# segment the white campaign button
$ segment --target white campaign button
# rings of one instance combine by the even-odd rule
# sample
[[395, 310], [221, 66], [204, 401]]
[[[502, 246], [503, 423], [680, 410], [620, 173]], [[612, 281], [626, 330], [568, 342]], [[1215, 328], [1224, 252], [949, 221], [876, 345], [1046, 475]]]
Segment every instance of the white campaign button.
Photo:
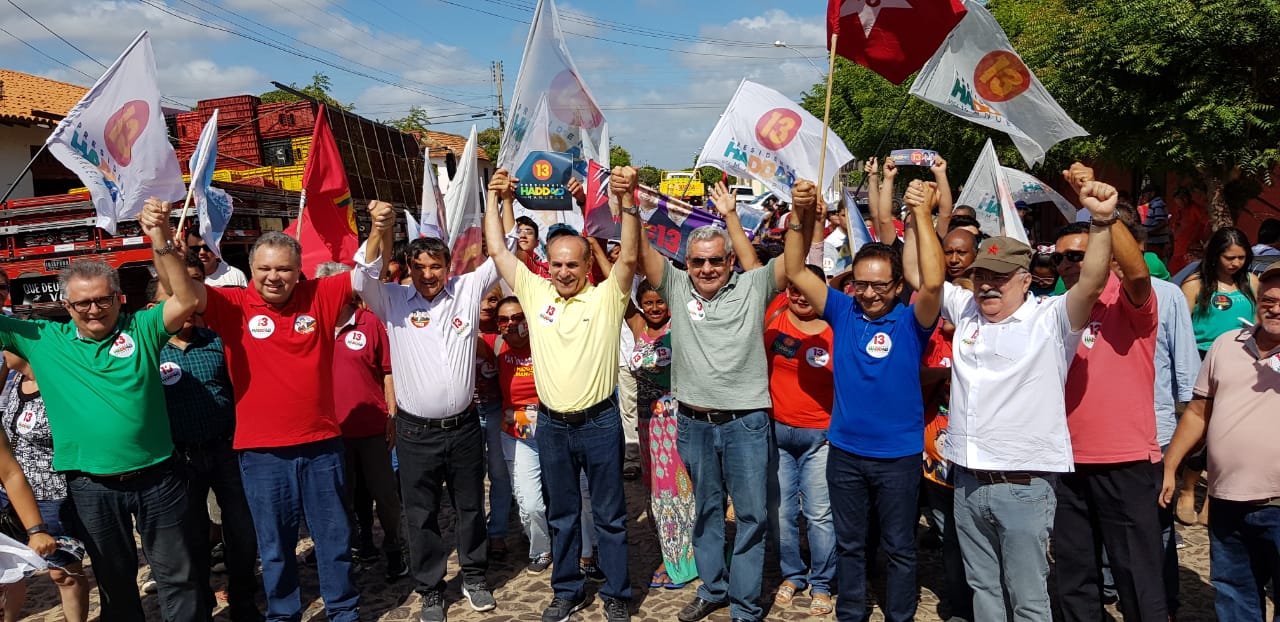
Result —
[[177, 383], [182, 377], [183, 371], [179, 365], [173, 362], [161, 362], [159, 368], [162, 384], [166, 386], [171, 386]]
[[120, 333], [116, 338], [109, 350], [110, 354], [118, 358], [127, 358], [131, 356], [136, 349], [135, 343], [131, 336], [126, 333]]
[[824, 348], [818, 347], [811, 347], [806, 352], [806, 360], [809, 365], [816, 368], [821, 368], [826, 366], [830, 359], [830, 354]]
[[259, 339], [264, 339], [270, 336], [274, 333], [275, 327], [274, 321], [270, 317], [263, 315], [259, 315], [252, 317], [249, 321], [249, 331], [252, 337]]
[[344, 341], [345, 345], [352, 351], [358, 351], [364, 348], [367, 344], [367, 337], [362, 331], [354, 330], [346, 334]]
[[871, 338], [866, 347], [866, 352], [871, 356], [878, 359], [886, 357], [891, 353], [892, 341], [889, 335], [883, 332], [878, 332]]

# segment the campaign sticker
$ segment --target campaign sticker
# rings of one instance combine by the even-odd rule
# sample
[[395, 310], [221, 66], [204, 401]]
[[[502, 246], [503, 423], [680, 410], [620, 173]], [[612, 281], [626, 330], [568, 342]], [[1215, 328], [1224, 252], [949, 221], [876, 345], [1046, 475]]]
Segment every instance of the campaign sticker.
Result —
[[694, 321], [701, 321], [705, 319], [705, 309], [701, 301], [695, 300], [690, 300], [687, 305], [687, 309], [690, 319]]
[[1219, 293], [1213, 296], [1211, 300], [1212, 306], [1219, 310], [1227, 310], [1231, 308], [1233, 304], [1231, 298], [1227, 295]]
[[1092, 349], [1094, 346], [1101, 333], [1101, 322], [1094, 321], [1089, 323], [1082, 335], [1082, 343], [1088, 348]]
[[454, 332], [459, 336], [465, 335], [470, 327], [469, 323], [459, 317], [455, 317], [451, 322], [451, 326]]
[[1275, 372], [1280, 373], [1280, 354], [1276, 354], [1269, 358], [1268, 363], [1269, 367]]
[[131, 356], [134, 352], [136, 348], [134, 341], [131, 336], [125, 333], [122, 333], [117, 336], [109, 350], [110, 354], [118, 358], [126, 358]]
[[32, 432], [36, 426], [36, 420], [35, 413], [28, 411], [24, 411], [21, 417], [20, 417], [14, 422], [18, 432], [22, 434], [27, 434]]
[[346, 334], [344, 339], [344, 343], [351, 351], [358, 351], [363, 349], [367, 344], [367, 337], [362, 331], [354, 330]]
[[539, 317], [544, 325], [550, 325], [554, 323], [556, 319], [557, 309], [554, 305], [548, 305], [543, 311], [539, 313]]
[[167, 361], [161, 363], [159, 367], [160, 375], [163, 385], [167, 386], [171, 386], [175, 384], [182, 378], [183, 372], [181, 368], [177, 363]]
[[412, 325], [417, 328], [424, 328], [428, 326], [430, 322], [429, 313], [424, 309], [415, 309], [409, 313], [409, 320]]
[[775, 339], [771, 347], [772, 351], [785, 358], [790, 359], [794, 358], [800, 345], [800, 341], [793, 337], [784, 333], [779, 333]]
[[811, 366], [817, 368], [824, 368], [830, 360], [830, 354], [824, 348], [818, 347], [811, 347], [806, 352], [806, 362]]
[[977, 327], [975, 327], [973, 333], [969, 337], [960, 339], [962, 344], [968, 346], [973, 346], [976, 342], [978, 338], [981, 330]]
[[935, 151], [924, 149], [900, 149], [891, 151], [889, 158], [898, 166], [917, 166], [932, 167], [934, 164], [938, 155]]
[[309, 334], [316, 331], [317, 321], [314, 317], [307, 315], [302, 315], [295, 318], [294, 329], [297, 334]]
[[866, 347], [866, 352], [871, 356], [878, 359], [887, 357], [891, 351], [892, 345], [892, 341], [889, 335], [883, 332], [878, 332], [871, 338]]
[[249, 324], [249, 331], [252, 337], [259, 339], [264, 339], [272, 335], [275, 329], [274, 321], [270, 317], [263, 315], [257, 315], [250, 319]]

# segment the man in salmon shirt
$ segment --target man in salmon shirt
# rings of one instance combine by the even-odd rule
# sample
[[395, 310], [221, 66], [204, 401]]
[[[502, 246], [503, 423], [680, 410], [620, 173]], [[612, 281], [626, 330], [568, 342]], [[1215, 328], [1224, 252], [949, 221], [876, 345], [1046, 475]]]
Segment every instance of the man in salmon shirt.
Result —
[[[240, 452], [242, 479], [256, 529], [269, 619], [298, 619], [302, 612], [295, 554], [303, 515], [314, 543], [321, 593], [330, 622], [358, 621], [358, 593], [352, 579], [351, 529], [342, 505], [345, 497], [344, 449], [339, 424], [334, 411], [332, 360], [335, 341], [331, 331], [353, 294], [351, 273], [302, 281], [301, 248], [297, 240], [281, 232], [268, 232], [259, 238], [250, 251], [251, 283], [248, 289], [206, 287], [198, 283], [199, 307], [208, 326], [223, 338], [236, 400], [237, 420], [233, 447]], [[374, 228], [394, 225], [375, 221]]]

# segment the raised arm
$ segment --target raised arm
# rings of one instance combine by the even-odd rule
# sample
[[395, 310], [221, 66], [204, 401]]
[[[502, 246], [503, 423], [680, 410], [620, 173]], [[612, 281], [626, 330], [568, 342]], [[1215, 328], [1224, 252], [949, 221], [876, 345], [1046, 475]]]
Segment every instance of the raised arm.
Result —
[[1114, 187], [1098, 181], [1090, 181], [1082, 185], [1079, 196], [1081, 204], [1090, 212], [1091, 218], [1088, 247], [1082, 264], [1079, 280], [1067, 293], [1067, 312], [1073, 330], [1081, 330], [1088, 322], [1094, 304], [1102, 292], [1109, 277], [1112, 246], [1112, 224], [1116, 221], [1115, 208], [1117, 201], [1117, 194]]
[[914, 312], [918, 323], [924, 327], [933, 326], [939, 316], [945, 271], [941, 244], [933, 228], [926, 225], [930, 222], [932, 209], [938, 197], [935, 185], [913, 179], [908, 188], [903, 200], [911, 210], [914, 223], [914, 234], [907, 237], [915, 242], [914, 256], [918, 269], [919, 283], [913, 285], [917, 290]]
[[630, 166], [613, 168], [610, 183], [610, 192], [617, 196], [621, 206], [621, 246], [617, 261], [613, 264], [611, 277], [622, 292], [630, 296], [632, 282], [636, 271], [641, 240], [639, 209], [635, 204], [634, 196], [637, 180], [636, 170]]
[[941, 155], [937, 155], [931, 168], [937, 188], [938, 217], [935, 226], [936, 236], [942, 240], [947, 235], [949, 223], [953, 207], [952, 193], [947, 176], [947, 163]]
[[1152, 294], [1150, 271], [1144, 257], [1142, 248], [1124, 223], [1118, 221], [1110, 227], [1112, 240], [1112, 253], [1123, 274], [1122, 286], [1130, 303], [1137, 307], [1143, 306]]
[[807, 180], [799, 180], [793, 188], [793, 208], [792, 217], [784, 236], [784, 257], [782, 263], [789, 283], [802, 293], [814, 309], [821, 315], [824, 311], [828, 293], [827, 284], [820, 278], [805, 267], [805, 256], [808, 249], [805, 232], [812, 233], [818, 204], [818, 194], [815, 184]]
[[882, 185], [876, 202], [870, 203], [870, 209], [876, 236], [879, 241], [886, 244], [892, 245], [897, 236], [894, 224], [894, 216], [892, 207], [895, 181], [897, 173], [896, 165], [891, 159], [884, 163]]
[[389, 203], [375, 200], [370, 202], [368, 208], [373, 227], [366, 242], [364, 254], [366, 264], [371, 264], [387, 254], [393, 244], [395, 217], [394, 210]]
[[499, 197], [508, 190], [511, 181], [505, 169], [499, 169], [494, 175], [489, 184], [488, 199], [484, 216], [485, 245], [489, 256], [493, 259], [501, 277], [510, 284], [514, 284], [517, 276], [519, 261], [507, 246], [499, 212]]
[[737, 211], [736, 197], [729, 192], [723, 181], [719, 181], [709, 190], [715, 210], [724, 218], [726, 227], [731, 241], [732, 249], [743, 271], [748, 271], [763, 266], [756, 253], [741, 224]]
[[611, 273], [613, 262], [609, 259], [607, 251], [601, 244], [599, 238], [593, 237], [586, 237], [588, 242], [594, 262], [598, 265], [602, 274], [607, 278]]
[[157, 275], [161, 275], [161, 283], [172, 295], [163, 305], [163, 319], [166, 330], [176, 334], [198, 306], [203, 306], [204, 285], [195, 282], [186, 272], [184, 248], [175, 247], [169, 215], [171, 206], [168, 202], [151, 198], [146, 200], [138, 220], [144, 231], [152, 240], [153, 262]]

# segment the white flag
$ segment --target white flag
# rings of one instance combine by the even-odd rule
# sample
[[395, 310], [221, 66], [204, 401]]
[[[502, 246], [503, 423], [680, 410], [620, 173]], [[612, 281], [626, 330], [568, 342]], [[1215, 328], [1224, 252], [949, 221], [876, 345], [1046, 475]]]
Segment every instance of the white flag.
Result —
[[1009, 184], [1011, 194], [1014, 201], [1024, 201], [1029, 205], [1038, 203], [1051, 202], [1057, 207], [1067, 222], [1072, 222], [1076, 218], [1077, 208], [1068, 200], [1046, 184], [1028, 173], [1008, 167], [1002, 167]]
[[[575, 162], [575, 169], [580, 179], [586, 178], [588, 155], [594, 155], [599, 162], [608, 162], [607, 157], [601, 159], [598, 154], [586, 154], [583, 148], [583, 132], [590, 135], [592, 145], [607, 152], [610, 147], [603, 136], [605, 121], [604, 116], [581, 77], [569, 53], [561, 31], [554, 0], [539, 0], [531, 24], [518, 75], [508, 116], [510, 120], [502, 140], [498, 166], [513, 171], [524, 161], [517, 156], [524, 150], [521, 144], [529, 132], [546, 129], [551, 136], [551, 151], [568, 152]], [[536, 104], [545, 96], [550, 114], [549, 123], [540, 127], [535, 121]]]
[[448, 232], [448, 242], [452, 252], [451, 270], [452, 274], [462, 274], [471, 271], [483, 261], [482, 244], [484, 196], [477, 164], [477, 132], [474, 124], [455, 173], [443, 198]]
[[[406, 225], [406, 236], [409, 241], [422, 237], [427, 237], [423, 235], [422, 230], [417, 219], [415, 219], [410, 210], [406, 209], [405, 211]], [[431, 236], [435, 238], [439, 236]]]
[[205, 124], [189, 163], [191, 174], [189, 185], [197, 211], [199, 236], [214, 254], [220, 257], [220, 242], [233, 212], [232, 199], [225, 191], [211, 186], [212, 176], [217, 158], [217, 131], [219, 110], [215, 109], [209, 121]]
[[[825, 151], [822, 146], [822, 122], [780, 92], [744, 79], [700, 152], [695, 167], [713, 166], [732, 175], [757, 179], [784, 201], [790, 201], [793, 186], [798, 179], [808, 179], [820, 184], [823, 197], [832, 196], [833, 181], [840, 168], [854, 158], [837, 135], [829, 133]], [[825, 157], [824, 180], [817, 180], [820, 158]]]
[[964, 186], [963, 191], [956, 201], [956, 205], [966, 205], [974, 207], [981, 231], [991, 236], [1005, 236], [1014, 238], [1029, 244], [1028, 237], [1017, 213], [1007, 179], [996, 155], [992, 141], [988, 138]]
[[[443, 199], [435, 172], [427, 157], [424, 161], [424, 184], [419, 218], [415, 221], [409, 220], [415, 223], [414, 230], [409, 233], [410, 240], [420, 237], [426, 237], [445, 238], [445, 213]], [[406, 217], [412, 219], [411, 215], [406, 209]]]
[[1043, 160], [1046, 151], [1060, 141], [1089, 134], [1066, 114], [1015, 52], [1002, 28], [983, 6], [968, 1], [965, 16], [934, 55], [919, 73], [911, 88], [912, 94], [954, 115], [1009, 134], [1029, 166], [1034, 166]]
[[85, 96], [62, 120], [46, 142], [47, 149], [65, 166], [76, 174], [89, 190], [97, 213], [97, 225], [114, 235], [118, 221], [137, 217], [146, 199], [153, 196], [168, 201], [181, 200], [186, 194], [177, 157], [168, 141], [165, 121], [160, 105], [160, 94], [156, 82], [154, 57], [148, 34], [144, 30], [98, 80]]

